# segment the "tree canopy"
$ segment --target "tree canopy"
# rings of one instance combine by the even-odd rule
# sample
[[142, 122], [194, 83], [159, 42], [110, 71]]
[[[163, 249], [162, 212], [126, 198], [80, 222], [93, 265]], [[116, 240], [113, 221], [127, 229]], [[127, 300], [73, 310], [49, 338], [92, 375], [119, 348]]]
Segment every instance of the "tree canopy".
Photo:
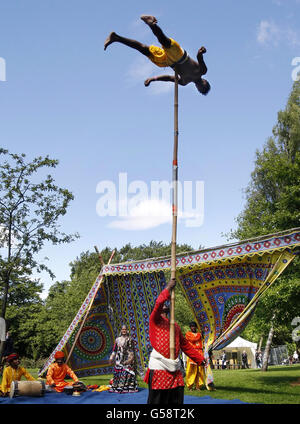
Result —
[[43, 168], [55, 168], [59, 162], [48, 157], [38, 157], [26, 162], [26, 154], [10, 154], [7, 150], [0, 148], [1, 159], [0, 167], [0, 289], [2, 296], [2, 309], [1, 316], [5, 317], [7, 300], [10, 288], [18, 285], [20, 293], [20, 277], [29, 277], [34, 269], [38, 272], [45, 270], [53, 277], [52, 271], [44, 264], [36, 260], [36, 255], [41, 251], [46, 241], [55, 244], [72, 242], [77, 235], [68, 235], [60, 231], [58, 220], [62, 216], [66, 214], [68, 206], [73, 199], [72, 193], [55, 185], [53, 177], [49, 175], [43, 176]]
[[251, 180], [245, 192], [246, 196], [246, 204], [243, 210], [237, 218], [237, 229], [231, 232], [231, 237], [240, 240], [297, 227], [300, 223], [300, 98], [300, 81], [296, 81], [288, 100], [286, 108], [278, 113], [278, 121], [273, 130], [273, 135], [267, 141], [262, 151], [257, 151], [254, 170], [251, 175]]
[[[300, 219], [300, 81], [296, 81], [293, 86], [285, 109], [278, 112], [278, 121], [273, 130], [273, 134], [267, 141], [262, 151], [257, 151], [254, 170], [251, 175], [251, 180], [246, 190], [246, 203], [244, 209], [237, 218], [237, 229], [231, 232], [230, 236], [241, 240], [265, 234], [274, 233], [293, 228], [299, 227]], [[291, 322], [295, 316], [299, 315], [300, 293], [300, 284], [299, 280], [300, 264], [298, 255], [287, 270], [265, 294], [258, 305], [255, 315], [243, 335], [256, 342], [262, 336], [267, 337], [271, 319], [274, 318], [274, 342], [278, 344], [293, 343]]]

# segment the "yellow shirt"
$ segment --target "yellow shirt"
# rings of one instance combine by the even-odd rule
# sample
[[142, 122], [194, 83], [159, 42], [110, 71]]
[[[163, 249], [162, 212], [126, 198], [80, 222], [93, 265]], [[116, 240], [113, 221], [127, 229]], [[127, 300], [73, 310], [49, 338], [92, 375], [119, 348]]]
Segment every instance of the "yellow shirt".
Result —
[[20, 381], [23, 375], [27, 380], [31, 381], [35, 381], [35, 378], [32, 377], [24, 367], [20, 367], [20, 366], [16, 369], [12, 368], [11, 366], [7, 366], [4, 370], [0, 390], [5, 394], [10, 392], [10, 388], [12, 381]]

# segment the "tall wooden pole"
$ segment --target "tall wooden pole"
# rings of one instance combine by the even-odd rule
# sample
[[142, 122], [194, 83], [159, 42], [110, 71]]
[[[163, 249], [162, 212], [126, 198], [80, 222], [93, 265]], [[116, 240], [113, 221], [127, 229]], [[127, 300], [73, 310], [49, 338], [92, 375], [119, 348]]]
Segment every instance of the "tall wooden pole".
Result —
[[[176, 70], [175, 73], [174, 98], [174, 141], [173, 160], [172, 164], [173, 174], [172, 201], [172, 231], [171, 254], [171, 279], [176, 278], [176, 249], [177, 227], [178, 199], [178, 159], [177, 161], [178, 153], [178, 76]], [[174, 287], [171, 291], [170, 320], [170, 358], [175, 360], [175, 292]]]
[[[93, 302], [100, 287], [102, 283], [103, 279], [103, 274], [101, 277], [101, 280], [97, 290], [95, 292], [90, 302], [86, 312], [84, 316], [80, 327], [79, 330], [76, 335], [74, 342], [66, 360], [66, 362], [67, 364], [71, 356], [81, 332], [84, 325], [89, 312], [92, 306]], [[96, 252], [98, 253], [99, 259], [102, 265], [103, 267], [104, 265], [104, 263], [102, 257], [99, 252], [97, 248], [95, 247]], [[108, 262], [107, 265], [109, 265], [115, 253], [115, 249], [112, 253]], [[101, 260], [100, 258], [101, 256]]]

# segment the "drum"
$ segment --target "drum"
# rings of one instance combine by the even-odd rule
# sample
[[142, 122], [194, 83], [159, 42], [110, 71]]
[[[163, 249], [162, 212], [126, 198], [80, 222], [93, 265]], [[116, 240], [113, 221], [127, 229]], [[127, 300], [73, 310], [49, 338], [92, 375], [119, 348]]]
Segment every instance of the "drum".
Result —
[[19, 396], [27, 396], [34, 397], [43, 396], [45, 392], [45, 382], [43, 381], [14, 381], [11, 383], [10, 392], [10, 398], [16, 397]]

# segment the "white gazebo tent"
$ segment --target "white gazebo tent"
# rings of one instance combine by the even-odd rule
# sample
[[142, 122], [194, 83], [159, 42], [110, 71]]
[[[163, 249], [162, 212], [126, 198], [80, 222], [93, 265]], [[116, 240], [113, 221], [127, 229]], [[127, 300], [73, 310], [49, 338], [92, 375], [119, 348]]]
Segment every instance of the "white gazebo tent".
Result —
[[243, 351], [246, 351], [248, 359], [248, 364], [250, 360], [250, 368], [256, 368], [255, 355], [255, 354], [257, 347], [257, 343], [254, 343], [244, 339], [241, 337], [237, 337], [236, 339], [224, 348], [223, 347], [222, 352], [224, 349], [226, 353], [231, 355], [227, 355], [228, 358], [228, 356], [237, 358], [237, 361], [241, 363], [241, 356]]

